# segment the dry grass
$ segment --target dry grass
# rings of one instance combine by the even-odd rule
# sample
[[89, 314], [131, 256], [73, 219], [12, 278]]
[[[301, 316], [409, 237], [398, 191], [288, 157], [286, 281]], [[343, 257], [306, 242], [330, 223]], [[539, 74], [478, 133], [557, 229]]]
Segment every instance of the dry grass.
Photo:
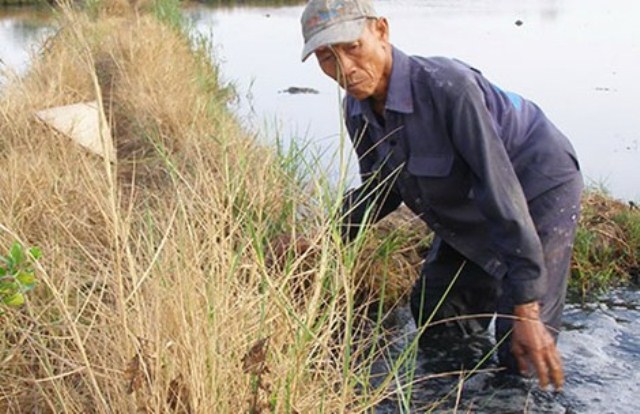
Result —
[[432, 240], [432, 234], [424, 222], [407, 208], [403, 206], [396, 211], [374, 225], [371, 231], [367, 234], [357, 260], [354, 272], [356, 280], [360, 287], [360, 291], [373, 298], [384, 296], [387, 306], [393, 306], [406, 301], [419, 273], [426, 252]]
[[586, 193], [582, 201], [582, 213], [575, 243], [572, 267], [572, 277], [570, 285], [571, 294], [579, 296], [584, 300], [589, 299], [605, 290], [634, 281], [639, 282], [638, 276], [640, 272], [640, 212], [634, 204], [628, 205], [620, 202], [601, 192], [593, 190]]
[[[322, 213], [296, 214], [306, 197], [270, 148], [260, 147], [244, 133], [226, 109], [227, 91], [220, 87], [206, 48], [194, 51], [184, 34], [125, 4], [113, 2], [98, 10], [97, 19], [65, 9], [59, 33], [51, 40], [26, 77], [10, 82], [0, 99], [0, 243], [5, 250], [15, 240], [42, 249], [44, 256], [36, 270], [41, 285], [30, 294], [27, 306], [5, 316], [0, 333], [0, 411], [5, 412], [248, 412], [331, 412], [363, 410], [383, 394], [374, 394], [358, 406], [351, 376], [358, 372], [351, 320], [355, 311], [354, 291], [360, 282], [380, 293], [380, 262], [359, 263], [357, 267], [346, 267], [340, 259], [343, 253]], [[72, 144], [70, 140], [37, 122], [32, 114], [38, 109], [99, 99], [114, 131], [118, 160], [113, 166]], [[265, 266], [269, 238], [277, 232], [303, 229], [316, 237], [313, 252], [294, 259], [282, 270]], [[372, 256], [395, 265], [384, 274], [404, 281], [388, 288], [389, 295], [402, 298], [412, 281], [404, 275], [419, 262], [419, 256], [389, 248]], [[371, 269], [373, 283], [353, 280], [354, 269]], [[300, 288], [306, 300], [299, 302]]]

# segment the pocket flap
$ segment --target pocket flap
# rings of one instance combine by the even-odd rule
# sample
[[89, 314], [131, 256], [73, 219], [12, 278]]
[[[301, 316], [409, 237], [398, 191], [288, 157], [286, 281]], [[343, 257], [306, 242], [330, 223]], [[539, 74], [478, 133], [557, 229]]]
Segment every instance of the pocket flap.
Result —
[[408, 161], [407, 166], [408, 172], [416, 176], [439, 177], [444, 177], [449, 175], [451, 171], [453, 163], [453, 155], [430, 155], [426, 156], [411, 156]]

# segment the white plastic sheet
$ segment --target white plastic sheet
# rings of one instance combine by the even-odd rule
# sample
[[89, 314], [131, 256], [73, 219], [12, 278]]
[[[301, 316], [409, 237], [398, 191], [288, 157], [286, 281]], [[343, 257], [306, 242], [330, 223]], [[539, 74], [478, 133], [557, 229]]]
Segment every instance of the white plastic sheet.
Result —
[[101, 156], [111, 162], [116, 161], [116, 156], [112, 138], [109, 126], [104, 115], [96, 101], [92, 101], [57, 107], [47, 109], [36, 112], [37, 118], [61, 133], [69, 137], [74, 141], [85, 148], [94, 153]]

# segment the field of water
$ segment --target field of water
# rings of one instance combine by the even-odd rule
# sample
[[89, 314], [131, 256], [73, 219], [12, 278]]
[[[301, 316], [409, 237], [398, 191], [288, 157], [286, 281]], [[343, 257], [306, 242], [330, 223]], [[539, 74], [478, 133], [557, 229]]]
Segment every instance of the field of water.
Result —
[[[636, 116], [640, 85], [635, 78], [640, 71], [640, 30], [634, 20], [640, 13], [640, 3], [618, 0], [604, 3], [597, 0], [530, 0], [515, 2], [501, 0], [461, 1], [381, 0], [376, 3], [379, 13], [389, 17], [392, 43], [409, 54], [457, 57], [477, 67], [502, 88], [520, 93], [538, 103], [548, 115], [572, 140], [589, 183], [607, 188], [615, 197], [627, 200], [640, 200], [640, 117]], [[216, 60], [221, 64], [225, 79], [235, 84], [239, 96], [238, 111], [245, 120], [271, 139], [276, 131], [283, 140], [303, 140], [325, 154], [334, 154], [340, 146], [339, 92], [334, 84], [321, 73], [313, 57], [303, 64], [300, 60], [302, 42], [299, 25], [302, 6], [278, 7], [211, 7], [197, 5], [186, 8], [185, 13], [199, 33], [214, 39]], [[0, 68], [22, 71], [28, 66], [29, 57], [51, 30], [39, 11], [31, 13], [12, 8], [0, 12]], [[293, 87], [313, 88], [318, 94], [289, 94], [286, 89]], [[336, 166], [331, 157], [326, 157], [326, 167]], [[355, 164], [352, 160], [351, 171], [355, 177]], [[348, 146], [343, 153], [350, 155]]]
[[[407, 53], [426, 56], [436, 55], [459, 58], [482, 70], [487, 77], [504, 89], [517, 92], [539, 104], [553, 121], [569, 136], [577, 150], [585, 175], [590, 183], [605, 186], [617, 197], [627, 200], [640, 200], [640, 117], [636, 116], [640, 86], [636, 78], [640, 70], [640, 30], [633, 17], [640, 15], [640, 3], [621, 0], [606, 2], [595, 0], [528, 0], [515, 2], [502, 0], [462, 1], [381, 0], [376, 2], [378, 12], [388, 17], [392, 42]], [[217, 55], [227, 79], [237, 83], [242, 113], [258, 128], [277, 128], [285, 139], [305, 139], [331, 154], [340, 146], [339, 93], [333, 82], [322, 74], [313, 57], [303, 64], [300, 60], [302, 41], [299, 24], [300, 7], [252, 8], [241, 7], [218, 9], [202, 7], [189, 8], [187, 14], [200, 32], [213, 34]], [[291, 86], [314, 88], [319, 94], [295, 94], [279, 93]]]

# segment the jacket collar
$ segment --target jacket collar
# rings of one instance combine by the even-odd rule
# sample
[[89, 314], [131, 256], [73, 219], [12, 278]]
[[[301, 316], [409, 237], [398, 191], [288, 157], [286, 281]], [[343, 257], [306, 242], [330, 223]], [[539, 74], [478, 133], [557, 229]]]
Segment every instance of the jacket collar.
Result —
[[[385, 104], [385, 109], [391, 111], [408, 114], [413, 112], [413, 102], [411, 90], [411, 61], [409, 57], [397, 48], [392, 47], [392, 68], [387, 91], [387, 96]], [[373, 114], [373, 109], [369, 100], [358, 101], [354, 100], [353, 115], [360, 115], [364, 113], [369, 121]]]

